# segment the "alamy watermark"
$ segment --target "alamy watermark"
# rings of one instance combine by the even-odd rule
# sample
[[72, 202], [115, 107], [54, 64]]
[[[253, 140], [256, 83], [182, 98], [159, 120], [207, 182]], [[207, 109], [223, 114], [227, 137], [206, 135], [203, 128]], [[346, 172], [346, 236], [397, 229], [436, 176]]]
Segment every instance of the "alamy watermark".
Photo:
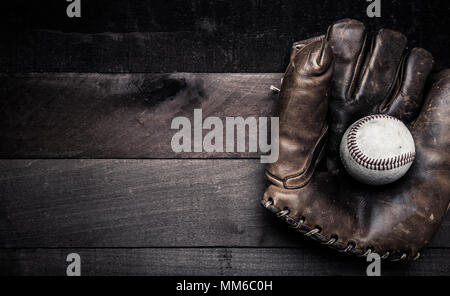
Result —
[[[269, 117], [248, 117], [244, 119], [243, 117], [225, 117], [224, 121], [218, 117], [208, 117], [203, 120], [202, 113], [202, 109], [194, 109], [193, 125], [188, 117], [176, 117], [172, 120], [171, 129], [179, 130], [173, 136], [171, 142], [172, 150], [177, 153], [184, 152], [252, 152], [271, 153], [268, 155], [261, 155], [261, 163], [272, 163], [278, 161], [279, 149], [279, 117], [270, 117], [270, 145], [268, 142], [269, 135], [268, 130]], [[203, 131], [209, 131], [203, 136]], [[246, 151], [246, 144], [248, 144], [248, 151]], [[248, 143], [245, 142], [248, 138]]]
[[81, 0], [67, 0], [65, 1], [70, 2], [66, 9], [66, 13], [69, 18], [75, 18], [73, 17], [80, 18], [81, 16]]
[[69, 262], [69, 264], [66, 269], [66, 275], [69, 276], [81, 276], [81, 258], [79, 254], [77, 253], [69, 253], [66, 258], [66, 262]]
[[367, 2], [371, 2], [368, 6], [366, 10], [367, 16], [371, 18], [377, 17], [381, 17], [381, 0], [366, 0]]
[[366, 273], [367, 276], [381, 276], [381, 258], [379, 254], [375, 253], [371, 253], [366, 257], [367, 262], [369, 262], [371, 263], [367, 266]]

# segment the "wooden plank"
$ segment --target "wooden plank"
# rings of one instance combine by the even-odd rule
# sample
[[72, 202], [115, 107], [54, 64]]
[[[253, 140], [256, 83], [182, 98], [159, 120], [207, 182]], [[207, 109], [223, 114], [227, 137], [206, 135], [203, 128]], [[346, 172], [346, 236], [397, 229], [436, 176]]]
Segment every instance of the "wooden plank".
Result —
[[[0, 160], [0, 248], [44, 247], [198, 247], [238, 246], [243, 247], [279, 247], [310, 246], [317, 249], [317, 244], [307, 241], [270, 215], [258, 204], [266, 185], [263, 174], [263, 165], [256, 160]], [[450, 247], [450, 219], [448, 215], [432, 243], [432, 247]]]
[[203, 117], [216, 116], [224, 120], [226, 116], [237, 116], [250, 117], [271, 116], [275, 95], [270, 89], [270, 84], [279, 85], [282, 74], [190, 74], [186, 73], [172, 74], [75, 74], [71, 73], [49, 74], [32, 74], [0, 75], [0, 158], [189, 158], [258, 157], [258, 153], [174, 153], [171, 147], [171, 139], [178, 130], [171, 130], [171, 121], [178, 116], [185, 116], [193, 122], [194, 109], [202, 109]]
[[404, 32], [410, 41], [410, 47], [419, 46], [425, 47], [435, 55], [437, 68], [449, 67], [450, 59], [447, 50], [450, 46], [447, 29], [450, 25], [447, 0], [420, 1], [388, 1], [383, 4], [383, 11], [389, 11], [389, 17], [368, 20], [366, 13], [367, 2], [358, 0], [337, 1], [333, 0], [317, 0], [259, 1], [169, 1], [83, 1], [81, 18], [68, 18], [65, 13], [66, 1], [52, 0], [41, 3], [19, 0], [6, 4], [11, 6], [0, 11], [0, 23], [3, 32], [0, 47], [0, 72], [45, 71], [76, 72], [283, 72], [287, 61], [290, 44], [294, 41], [324, 33], [329, 25], [338, 19], [352, 17], [365, 21], [370, 29], [389, 28]]
[[[81, 273], [86, 276], [103, 275], [174, 275], [187, 276], [191, 275], [206, 276], [309, 276], [339, 275], [365, 276], [368, 263], [361, 259], [349, 258], [345, 255], [332, 253], [317, 249], [286, 248], [170, 248], [116, 249], [30, 249], [0, 250], [0, 275], [55, 275], [62, 276], [66, 275], [67, 262], [66, 258], [69, 253], [76, 252], [81, 256]], [[418, 261], [409, 263], [397, 263], [381, 262], [381, 275], [410, 276], [436, 275], [447, 276], [450, 272], [450, 249], [428, 249], [423, 258]]]

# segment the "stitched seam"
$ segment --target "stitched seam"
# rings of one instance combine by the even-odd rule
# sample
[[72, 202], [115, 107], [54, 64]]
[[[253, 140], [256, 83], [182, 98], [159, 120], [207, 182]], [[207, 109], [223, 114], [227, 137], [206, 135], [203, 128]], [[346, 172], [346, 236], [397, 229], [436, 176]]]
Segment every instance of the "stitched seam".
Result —
[[[372, 248], [367, 248], [365, 251], [361, 249], [356, 247], [354, 241], [348, 241], [346, 247], [341, 248], [336, 245], [339, 244], [338, 240], [332, 238], [328, 239], [319, 233], [322, 231], [318, 231], [311, 235], [306, 235], [316, 228], [304, 224], [304, 219], [303, 221], [297, 221], [289, 215], [289, 209], [287, 213], [277, 217], [285, 222], [289, 224], [288, 219], [297, 224], [293, 228], [302, 232], [306, 236], [311, 239], [318, 240], [317, 238], [321, 238], [323, 240], [329, 242], [322, 243], [325, 245], [340, 252], [342, 252], [360, 257], [364, 257], [374, 251]], [[397, 252], [397, 256], [390, 251], [386, 251], [380, 258], [385, 259], [392, 261], [408, 260], [408, 254], [410, 250], [403, 251]], [[273, 205], [273, 202], [268, 201], [268, 204], [264, 202], [263, 206], [267, 209], [271, 208], [276, 210], [279, 212], [283, 212]], [[418, 251], [413, 260], [419, 259], [421, 255]], [[307, 228], [307, 230], [300, 230], [301, 225]], [[302, 216], [305, 220], [307, 217]]]
[[356, 141], [357, 134], [362, 126], [366, 123], [371, 120], [385, 118], [389, 119], [393, 119], [401, 122], [400, 120], [394, 117], [388, 115], [380, 114], [365, 117], [356, 122], [352, 127], [349, 132], [347, 136], [347, 147], [350, 154], [353, 159], [359, 164], [363, 166], [368, 169], [375, 170], [389, 170], [397, 168], [405, 165], [411, 162], [415, 159], [415, 152], [409, 152], [399, 155], [392, 157], [381, 159], [377, 159], [371, 158], [364, 154], [360, 149]]

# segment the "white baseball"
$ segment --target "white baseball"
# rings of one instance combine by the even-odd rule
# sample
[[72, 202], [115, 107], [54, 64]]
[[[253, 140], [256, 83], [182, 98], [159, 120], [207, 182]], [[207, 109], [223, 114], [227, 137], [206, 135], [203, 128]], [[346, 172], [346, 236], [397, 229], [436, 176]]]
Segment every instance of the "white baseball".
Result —
[[394, 117], [380, 114], [364, 117], [357, 121], [348, 128], [341, 141], [340, 150], [340, 156], [344, 166], [351, 176], [363, 183], [374, 185], [382, 185], [394, 182], [403, 176], [408, 170], [414, 161], [415, 155], [415, 147], [413, 138], [409, 130], [401, 121]]

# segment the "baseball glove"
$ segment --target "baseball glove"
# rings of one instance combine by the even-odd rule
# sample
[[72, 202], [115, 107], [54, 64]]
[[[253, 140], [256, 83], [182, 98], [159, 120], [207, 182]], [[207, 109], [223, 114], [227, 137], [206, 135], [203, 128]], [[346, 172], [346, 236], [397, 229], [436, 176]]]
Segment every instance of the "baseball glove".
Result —
[[[450, 191], [450, 135], [449, 131], [450, 113], [450, 70], [441, 71], [434, 79], [428, 79], [433, 63], [432, 55], [422, 48], [414, 48], [406, 55], [406, 38], [401, 33], [384, 29], [380, 30], [373, 39], [368, 38], [364, 25], [356, 20], [342, 20], [331, 26], [326, 35], [294, 43], [290, 63], [287, 68], [276, 105], [276, 114], [280, 119], [279, 160], [266, 167], [266, 177], [270, 183], [263, 196], [262, 205], [299, 232], [321, 243], [342, 252], [358, 256], [366, 256], [374, 251], [384, 259], [395, 261], [419, 258], [422, 250], [430, 241], [437, 230], [449, 207]], [[339, 144], [345, 130], [357, 119], [372, 114], [387, 114], [402, 120], [410, 130], [416, 143], [416, 158], [411, 168], [403, 178], [391, 184], [382, 186], [364, 185], [351, 178], [343, 167], [339, 158]]]

